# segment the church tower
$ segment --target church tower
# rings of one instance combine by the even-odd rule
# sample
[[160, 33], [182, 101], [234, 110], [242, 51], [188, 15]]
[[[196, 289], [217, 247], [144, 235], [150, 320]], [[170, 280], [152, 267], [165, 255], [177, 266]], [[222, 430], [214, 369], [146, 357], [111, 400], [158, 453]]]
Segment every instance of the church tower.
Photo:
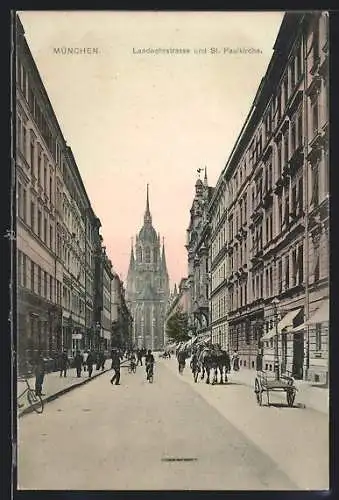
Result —
[[132, 242], [129, 268], [128, 272], [126, 292], [127, 302], [133, 317], [133, 344], [137, 347], [143, 347], [158, 350], [164, 347], [164, 321], [166, 308], [169, 295], [169, 278], [167, 269], [164, 240], [161, 249], [160, 234], [157, 234], [152, 224], [152, 218], [149, 205], [149, 188], [147, 184], [146, 201], [146, 207], [144, 215], [144, 223], [137, 236], [134, 247]]

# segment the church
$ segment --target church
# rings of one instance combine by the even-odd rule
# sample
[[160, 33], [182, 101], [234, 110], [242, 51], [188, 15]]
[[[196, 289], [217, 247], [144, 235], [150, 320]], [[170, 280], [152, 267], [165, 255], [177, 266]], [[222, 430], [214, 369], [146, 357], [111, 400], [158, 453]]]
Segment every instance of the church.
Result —
[[156, 232], [152, 224], [152, 218], [149, 206], [149, 190], [147, 184], [146, 207], [144, 218], [144, 223], [136, 239], [134, 249], [132, 244], [129, 268], [127, 278], [126, 297], [128, 306], [133, 318], [132, 342], [135, 347], [156, 350], [164, 348], [164, 325], [166, 308], [169, 297], [169, 279], [166, 262], [164, 242], [161, 249], [160, 234]]

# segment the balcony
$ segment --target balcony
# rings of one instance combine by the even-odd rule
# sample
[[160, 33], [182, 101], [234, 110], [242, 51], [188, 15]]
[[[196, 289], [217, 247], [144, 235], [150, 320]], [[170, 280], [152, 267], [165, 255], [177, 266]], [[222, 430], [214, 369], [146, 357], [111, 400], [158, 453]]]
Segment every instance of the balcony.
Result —
[[289, 161], [289, 170], [290, 176], [296, 175], [295, 174], [303, 164], [304, 160], [303, 146], [299, 145], [294, 151]]
[[282, 192], [284, 184], [282, 177], [279, 177], [279, 178], [276, 182], [274, 190], [274, 193], [278, 195]]
[[264, 190], [263, 199], [263, 206], [266, 210], [268, 208], [272, 205], [273, 199], [272, 192], [272, 188], [271, 188]]

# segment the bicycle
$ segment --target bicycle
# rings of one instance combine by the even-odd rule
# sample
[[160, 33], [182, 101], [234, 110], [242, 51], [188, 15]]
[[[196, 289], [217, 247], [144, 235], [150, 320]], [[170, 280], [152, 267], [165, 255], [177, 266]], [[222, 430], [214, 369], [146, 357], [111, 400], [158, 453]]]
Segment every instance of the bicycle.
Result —
[[146, 368], [147, 378], [147, 380], [150, 382], [148, 383], [153, 383], [154, 375], [154, 369], [153, 364], [148, 364]]
[[136, 373], [136, 365], [135, 361], [131, 361], [128, 367], [128, 373]]
[[18, 396], [17, 400], [17, 404], [19, 409], [23, 407], [25, 403], [19, 403], [20, 399], [22, 399], [25, 394], [27, 393], [27, 399], [29, 406], [31, 406], [33, 410], [37, 413], [41, 414], [42, 413], [44, 408], [44, 404], [42, 399], [40, 395], [36, 394], [36, 391], [30, 387], [29, 382], [27, 378], [22, 378], [17, 380], [25, 381], [26, 385], [26, 387], [24, 391]]

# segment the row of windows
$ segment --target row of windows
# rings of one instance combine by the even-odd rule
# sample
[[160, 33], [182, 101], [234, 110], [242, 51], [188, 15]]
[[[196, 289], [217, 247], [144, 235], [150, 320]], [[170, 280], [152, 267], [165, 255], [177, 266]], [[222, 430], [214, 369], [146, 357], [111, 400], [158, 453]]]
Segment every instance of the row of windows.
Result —
[[17, 251], [17, 281], [19, 286], [29, 289], [34, 293], [50, 301], [61, 305], [61, 288], [62, 284], [47, 272], [43, 270], [40, 266], [32, 261], [27, 255], [20, 251]]
[[72, 313], [84, 317], [85, 313], [85, 302], [83, 298], [81, 298], [77, 292], [69, 289], [66, 285], [63, 285], [63, 307]]

